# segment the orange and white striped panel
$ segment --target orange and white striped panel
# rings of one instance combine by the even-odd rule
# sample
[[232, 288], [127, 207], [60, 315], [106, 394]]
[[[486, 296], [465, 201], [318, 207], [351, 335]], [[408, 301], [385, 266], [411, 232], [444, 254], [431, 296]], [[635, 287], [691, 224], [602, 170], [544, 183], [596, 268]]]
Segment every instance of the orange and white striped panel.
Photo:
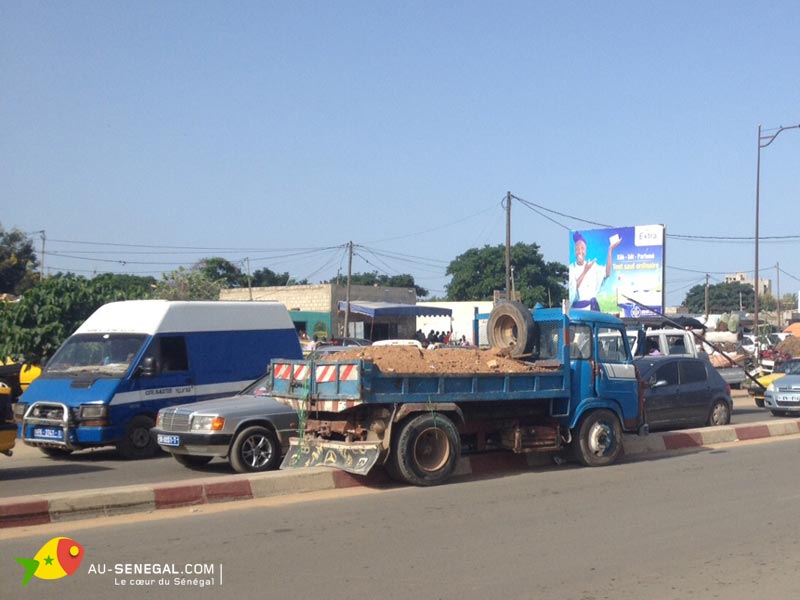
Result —
[[292, 365], [284, 363], [277, 363], [274, 368], [275, 378], [283, 380], [286, 379], [290, 379], [292, 371]]
[[316, 367], [315, 379], [317, 383], [327, 383], [335, 381], [336, 371], [336, 365], [320, 365]]
[[356, 381], [358, 378], [358, 365], [354, 364], [346, 364], [339, 367], [339, 375], [340, 381]]
[[340, 381], [356, 381], [358, 378], [358, 369], [356, 364], [346, 364], [344, 365], [320, 365], [316, 367], [315, 379], [317, 383], [328, 383], [336, 381], [336, 374], [338, 369]]
[[275, 378], [277, 379], [286, 380], [290, 379], [299, 380], [303, 380], [308, 379], [310, 370], [309, 365], [299, 364], [279, 363], [274, 366]]

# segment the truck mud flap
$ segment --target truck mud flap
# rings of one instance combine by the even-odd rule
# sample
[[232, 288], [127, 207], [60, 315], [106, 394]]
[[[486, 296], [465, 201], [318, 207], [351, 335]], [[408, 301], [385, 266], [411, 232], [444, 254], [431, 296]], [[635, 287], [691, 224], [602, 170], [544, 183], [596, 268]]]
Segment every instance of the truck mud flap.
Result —
[[381, 456], [382, 446], [380, 442], [357, 442], [351, 443], [320, 440], [301, 440], [293, 437], [281, 465], [281, 469], [301, 468], [319, 466], [334, 467], [358, 475], [366, 475], [378, 461]]

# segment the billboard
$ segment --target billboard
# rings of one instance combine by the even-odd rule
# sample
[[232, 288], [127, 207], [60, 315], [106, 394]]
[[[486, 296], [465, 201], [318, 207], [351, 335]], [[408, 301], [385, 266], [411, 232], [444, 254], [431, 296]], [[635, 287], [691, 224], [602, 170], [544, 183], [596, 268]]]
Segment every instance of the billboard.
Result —
[[570, 231], [569, 292], [569, 305], [576, 309], [595, 310], [620, 316], [636, 318], [653, 315], [664, 310], [664, 265], [665, 229], [663, 225], [640, 225], [631, 227]]

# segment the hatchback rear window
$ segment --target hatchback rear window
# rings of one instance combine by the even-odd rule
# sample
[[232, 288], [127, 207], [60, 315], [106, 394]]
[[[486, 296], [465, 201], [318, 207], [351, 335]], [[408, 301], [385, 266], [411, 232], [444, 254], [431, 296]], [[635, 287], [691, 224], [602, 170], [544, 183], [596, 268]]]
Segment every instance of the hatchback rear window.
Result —
[[705, 382], [707, 379], [707, 375], [705, 367], [701, 362], [691, 361], [681, 361], [680, 366], [680, 376], [682, 384]]

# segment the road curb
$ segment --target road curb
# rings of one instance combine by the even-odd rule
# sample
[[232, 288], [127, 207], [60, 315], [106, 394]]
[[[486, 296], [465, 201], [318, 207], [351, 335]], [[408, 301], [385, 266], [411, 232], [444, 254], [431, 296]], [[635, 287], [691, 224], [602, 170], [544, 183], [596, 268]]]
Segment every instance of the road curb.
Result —
[[[282, 471], [249, 475], [233, 475], [223, 478], [186, 480], [174, 483], [160, 483], [0, 499], [0, 528], [20, 527], [199, 505], [279, 496], [362, 486], [381, 487], [390, 481], [381, 468], [365, 478], [323, 466], [300, 470]], [[624, 449], [626, 458], [691, 450], [717, 444], [800, 434], [800, 421], [787, 419], [728, 426], [656, 433], [643, 437], [633, 435], [625, 436]], [[521, 471], [550, 464], [552, 457], [550, 453], [517, 455], [506, 452], [461, 457], [454, 477], [466, 478]]]

